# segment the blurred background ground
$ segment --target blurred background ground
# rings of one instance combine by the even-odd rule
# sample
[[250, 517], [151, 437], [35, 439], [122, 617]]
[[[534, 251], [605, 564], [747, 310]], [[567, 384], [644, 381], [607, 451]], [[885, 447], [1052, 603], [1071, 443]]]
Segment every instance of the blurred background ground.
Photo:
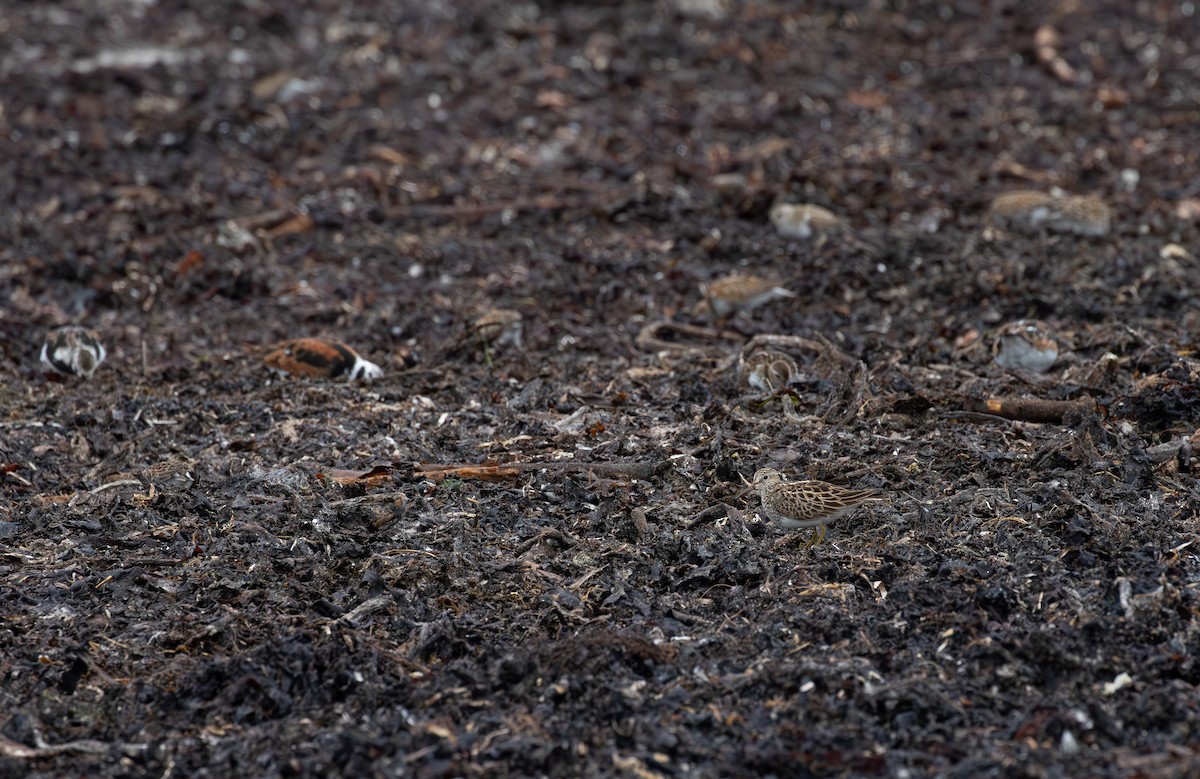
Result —
[[[22, 3], [5, 11], [0, 69], [0, 244], [3, 499], [0, 503], [0, 771], [5, 775], [750, 776], [939, 774], [953, 776], [1186, 776], [1200, 771], [1196, 487], [1191, 451], [1200, 385], [1196, 361], [1200, 31], [1191, 2], [846, 2], [817, 5], [689, 0], [644, 3], [88, 2]], [[884, 490], [892, 501], [839, 522], [815, 551], [758, 519], [737, 478], [767, 464], [801, 476]], [[1001, 191], [1055, 188], [1102, 197], [1116, 214], [1110, 235], [984, 235], [983, 212]], [[736, 270], [776, 278], [798, 295], [736, 317], [716, 338], [661, 344], [644, 336], [663, 320], [701, 328], [699, 284]], [[271, 345], [299, 335], [342, 338], [387, 371], [370, 386], [271, 377], [260, 360]], [[733, 364], [751, 336], [793, 336], [792, 410], [748, 397]], [[69, 322], [96, 328], [110, 354], [92, 381], [47, 376], [35, 360], [45, 332]], [[1043, 376], [1004, 372], [991, 359], [997, 329], [1023, 317], [1044, 320], [1062, 344], [1059, 362]], [[830, 207], [875, 253], [843, 234], [823, 243], [786, 240], [767, 219], [775, 198]], [[496, 481], [424, 478], [413, 463], [605, 462], [617, 471], [532, 468]], [[1034, 422], [987, 413], [989, 397], [1077, 401], [1059, 422]], [[520, 312], [524, 343], [485, 346], [469, 326], [493, 306]], [[195, 479], [150, 485], [155, 464], [185, 461]]]

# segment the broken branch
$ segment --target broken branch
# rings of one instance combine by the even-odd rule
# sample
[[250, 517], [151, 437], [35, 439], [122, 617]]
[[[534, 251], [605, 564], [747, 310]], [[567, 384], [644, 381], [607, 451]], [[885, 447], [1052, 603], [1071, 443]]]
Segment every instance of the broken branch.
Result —
[[1006, 418], [1031, 422], [1048, 422], [1061, 423], [1067, 415], [1073, 412], [1083, 413], [1095, 410], [1096, 404], [1092, 398], [1077, 400], [1052, 400], [1036, 398], [1007, 398], [999, 397], [970, 402], [970, 411], [988, 413]]

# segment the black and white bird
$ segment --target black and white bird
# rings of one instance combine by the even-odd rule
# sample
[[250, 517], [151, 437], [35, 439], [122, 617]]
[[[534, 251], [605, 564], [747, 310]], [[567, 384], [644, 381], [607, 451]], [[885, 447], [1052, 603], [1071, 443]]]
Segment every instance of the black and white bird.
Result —
[[106, 358], [107, 352], [94, 331], [80, 326], [64, 326], [51, 331], [47, 335], [40, 353], [40, 360], [48, 369], [64, 375], [75, 375], [90, 379]]

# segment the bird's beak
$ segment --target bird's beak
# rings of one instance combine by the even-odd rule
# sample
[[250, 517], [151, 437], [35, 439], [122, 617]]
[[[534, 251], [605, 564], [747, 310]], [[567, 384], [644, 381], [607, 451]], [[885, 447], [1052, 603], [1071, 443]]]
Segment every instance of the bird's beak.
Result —
[[746, 486], [740, 490], [733, 496], [735, 499], [744, 496], [753, 489], [753, 484], [750, 482], [739, 472], [739, 476]]

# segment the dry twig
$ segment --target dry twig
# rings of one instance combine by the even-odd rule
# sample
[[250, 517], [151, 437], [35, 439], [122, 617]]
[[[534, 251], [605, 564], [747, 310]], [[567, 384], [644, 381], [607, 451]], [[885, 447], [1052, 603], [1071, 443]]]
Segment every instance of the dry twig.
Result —
[[1088, 398], [1077, 400], [1052, 400], [1036, 398], [1016, 398], [994, 397], [970, 402], [968, 411], [988, 413], [1005, 418], [1033, 422], [1046, 422], [1061, 423], [1067, 415], [1076, 412], [1082, 413], [1096, 410], [1095, 400]]
[[[725, 349], [707, 342], [722, 341], [742, 341], [742, 336], [734, 332], [670, 321], [663, 320], [648, 324], [640, 331], [635, 341], [638, 348], [644, 351], [654, 353], [666, 351], [693, 351], [717, 355], [725, 353]], [[695, 342], [665, 340], [663, 336], [668, 333], [672, 333], [695, 340]]]

